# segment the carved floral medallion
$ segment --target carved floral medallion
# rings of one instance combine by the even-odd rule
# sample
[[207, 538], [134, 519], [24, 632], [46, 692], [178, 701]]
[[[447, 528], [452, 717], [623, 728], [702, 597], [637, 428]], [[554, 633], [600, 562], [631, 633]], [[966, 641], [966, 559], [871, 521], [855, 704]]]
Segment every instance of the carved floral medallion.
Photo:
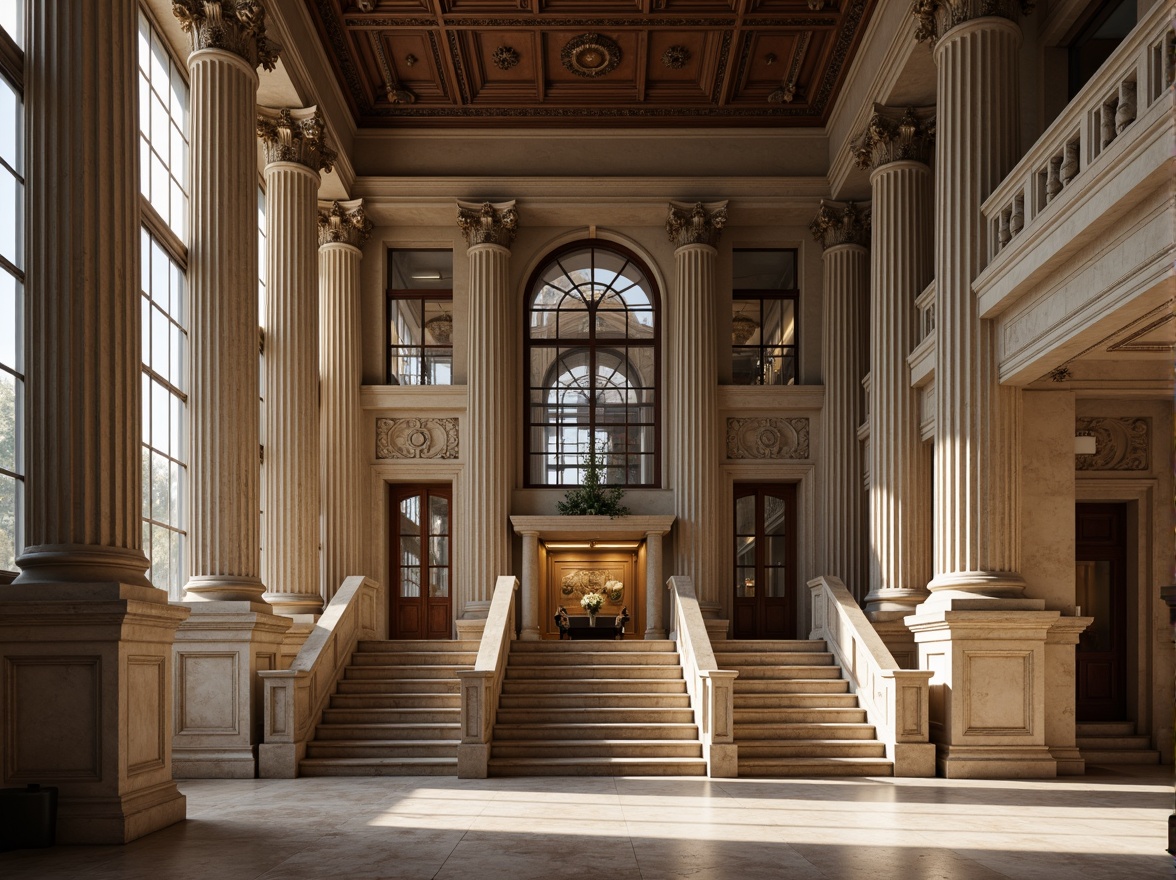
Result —
[[728, 418], [727, 423], [727, 458], [732, 459], [786, 459], [801, 460], [809, 458], [809, 418], [784, 418], [762, 417], [758, 418]]
[[381, 418], [376, 420], [376, 459], [457, 459], [459, 450], [457, 418], [411, 418], [403, 419]]
[[1080, 471], [1150, 471], [1150, 422], [1147, 418], [1137, 417], [1110, 418], [1096, 417], [1083, 417], [1076, 420], [1076, 431], [1092, 434], [1096, 442], [1096, 452], [1091, 455], [1076, 455], [1076, 469]]

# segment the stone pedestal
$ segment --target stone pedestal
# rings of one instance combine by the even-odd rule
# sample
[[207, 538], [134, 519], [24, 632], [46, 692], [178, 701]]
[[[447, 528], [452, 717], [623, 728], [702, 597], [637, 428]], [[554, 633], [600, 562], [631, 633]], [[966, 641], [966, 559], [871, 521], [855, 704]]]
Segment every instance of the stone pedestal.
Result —
[[1076, 744], [1076, 664], [1075, 649], [1081, 634], [1095, 619], [1091, 617], [1061, 617], [1051, 626], [1046, 639], [1046, 678], [1045, 693], [1046, 715], [1046, 742], [1050, 752], [1057, 763], [1057, 775], [1085, 775], [1085, 763]]

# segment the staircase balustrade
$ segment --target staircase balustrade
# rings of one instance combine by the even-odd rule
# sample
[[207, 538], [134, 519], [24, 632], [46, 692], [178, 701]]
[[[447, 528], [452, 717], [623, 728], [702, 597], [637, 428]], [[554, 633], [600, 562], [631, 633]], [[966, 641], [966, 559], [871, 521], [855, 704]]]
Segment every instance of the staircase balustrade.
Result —
[[708, 775], [713, 778], [732, 778], [738, 775], [737, 747], [733, 739], [733, 688], [738, 672], [733, 670], [720, 670], [715, 659], [710, 640], [691, 578], [686, 576], [672, 576], [667, 585], [671, 597], [670, 620], [672, 629], [671, 638], [676, 639], [679, 654], [703, 748]]
[[263, 741], [259, 748], [259, 775], [263, 778], [297, 778], [300, 760], [305, 756], [306, 747], [338, 681], [361, 639], [376, 638], [376, 600], [378, 585], [374, 580], [356, 576], [346, 578], [324, 611], [289, 669], [260, 671], [264, 687], [264, 718]]
[[487, 778], [491, 740], [511, 643], [516, 632], [514, 592], [519, 588], [519, 580], [512, 576], [499, 576], [496, 582], [474, 669], [458, 671], [461, 691], [461, 743], [458, 749], [458, 778]]
[[896, 777], [930, 777], [935, 775], [935, 745], [929, 742], [929, 685], [933, 671], [901, 669], [841, 580], [831, 576], [822, 576], [807, 582], [812, 594], [812, 627], [810, 638], [825, 640], [877, 732], [877, 738], [884, 743]]

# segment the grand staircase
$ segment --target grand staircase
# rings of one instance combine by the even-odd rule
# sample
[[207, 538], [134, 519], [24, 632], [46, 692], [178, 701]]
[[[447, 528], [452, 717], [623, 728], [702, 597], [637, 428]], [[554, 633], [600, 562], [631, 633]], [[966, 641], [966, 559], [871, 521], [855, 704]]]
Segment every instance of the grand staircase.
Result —
[[362, 641], [345, 671], [300, 765], [301, 776], [457, 775], [457, 747], [460, 740], [460, 694], [457, 670], [474, 667], [478, 646], [476, 641]]
[[740, 672], [734, 684], [734, 739], [738, 749], [738, 775], [757, 777], [834, 776], [891, 776], [893, 769], [873, 726], [866, 723], [866, 716], [822, 640], [756, 641], [713, 641], [712, 646], [719, 668]]
[[627, 641], [512, 641], [495, 725], [488, 770], [490, 776], [662, 776], [705, 776], [706, 765], [674, 642], [631, 640]]

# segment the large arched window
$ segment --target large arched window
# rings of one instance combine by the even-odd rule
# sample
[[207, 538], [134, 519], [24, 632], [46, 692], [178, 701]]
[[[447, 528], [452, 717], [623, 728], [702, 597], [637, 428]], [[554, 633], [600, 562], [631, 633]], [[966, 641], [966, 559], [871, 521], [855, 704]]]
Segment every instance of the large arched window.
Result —
[[649, 274], [637, 258], [619, 246], [594, 242], [569, 245], [554, 253], [533, 275], [528, 290], [525, 350], [526, 485], [579, 485], [583, 480], [583, 460], [592, 442], [602, 460], [606, 484], [633, 487], [653, 487], [659, 484], [657, 387], [658, 368], [657, 294]]

